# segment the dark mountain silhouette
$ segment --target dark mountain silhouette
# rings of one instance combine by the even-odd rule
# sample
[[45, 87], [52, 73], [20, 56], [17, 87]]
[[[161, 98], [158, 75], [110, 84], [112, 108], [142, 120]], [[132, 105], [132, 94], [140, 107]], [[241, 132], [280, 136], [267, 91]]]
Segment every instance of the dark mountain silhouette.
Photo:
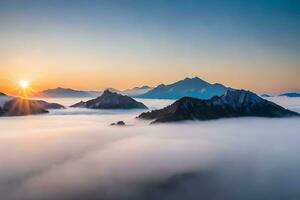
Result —
[[166, 85], [162, 84], [153, 89], [146, 93], [138, 96], [138, 97], [143, 98], [167, 99], [178, 99], [186, 96], [187, 97], [193, 97], [203, 99], [208, 99], [214, 96], [218, 96], [223, 94], [228, 90], [230, 89], [219, 83], [211, 84], [197, 77], [193, 78], [187, 78], [169, 85]]
[[0, 91], [0, 96], [7, 96], [7, 95], [1, 92]]
[[285, 93], [278, 95], [280, 96], [293, 97], [300, 97], [300, 93], [292, 92], [290, 93]]
[[132, 98], [128, 96], [123, 95], [107, 90], [105, 90], [103, 94], [101, 96], [91, 100], [84, 102], [82, 101], [78, 103], [71, 106], [72, 107], [81, 107], [97, 109], [131, 109], [135, 108], [142, 109], [146, 109], [147, 107], [142, 103], [138, 102]]
[[45, 101], [37, 100], [33, 100], [18, 98], [13, 98], [5, 103], [4, 103], [3, 107], [0, 108], [0, 116], [17, 116], [30, 115], [48, 113], [47, 109], [58, 109], [63, 108], [65, 107], [61, 105], [56, 103], [49, 103]]
[[154, 122], [168, 122], [186, 120], [206, 120], [222, 118], [239, 117], [253, 116], [260, 117], [284, 117], [299, 116], [299, 114], [295, 112], [286, 109], [272, 102], [268, 101], [249, 91], [241, 90], [228, 90], [224, 95], [220, 96], [216, 96], [208, 100], [203, 100], [190, 97], [184, 97], [178, 100], [169, 106], [159, 110], [155, 110], [150, 112], [145, 112], [141, 114], [138, 118], [147, 119], [154, 119]]

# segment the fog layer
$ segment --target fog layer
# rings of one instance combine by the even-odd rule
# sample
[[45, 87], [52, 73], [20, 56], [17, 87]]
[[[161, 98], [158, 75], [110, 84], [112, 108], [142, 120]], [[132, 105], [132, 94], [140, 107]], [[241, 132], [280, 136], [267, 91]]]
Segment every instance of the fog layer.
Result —
[[[149, 122], [135, 119], [136, 115], [142, 111], [92, 111], [85, 109], [70, 109], [53, 112], [47, 115], [5, 118], [0, 118], [0, 198], [7, 200], [38, 200], [125, 199], [229, 199], [300, 199], [300, 174], [299, 170], [300, 162], [298, 141], [300, 140], [300, 120], [294, 118], [284, 119], [245, 118], [199, 122], [186, 122], [178, 124], [148, 125]], [[154, 108], [162, 106], [170, 102], [160, 101], [148, 101], [146, 105]], [[129, 125], [125, 127], [112, 127], [108, 124], [122, 119]]]

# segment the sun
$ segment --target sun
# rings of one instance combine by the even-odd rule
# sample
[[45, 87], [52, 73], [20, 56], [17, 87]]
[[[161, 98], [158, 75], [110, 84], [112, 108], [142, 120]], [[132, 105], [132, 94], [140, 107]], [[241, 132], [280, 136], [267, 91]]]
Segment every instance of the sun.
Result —
[[29, 84], [30, 83], [26, 80], [21, 80], [19, 81], [19, 85], [23, 90], [24, 88], [24, 90], [28, 88]]

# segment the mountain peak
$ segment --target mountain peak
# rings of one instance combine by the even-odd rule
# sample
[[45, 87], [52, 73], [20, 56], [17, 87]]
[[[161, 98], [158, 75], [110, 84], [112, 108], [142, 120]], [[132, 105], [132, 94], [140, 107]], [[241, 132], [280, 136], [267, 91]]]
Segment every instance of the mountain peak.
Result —
[[118, 94], [112, 90], [110, 89], [112, 88], [108, 88], [106, 89], [105, 89], [102, 95], [114, 94]]
[[128, 96], [113, 92], [109, 89], [106, 89], [101, 96], [98, 97], [94, 99], [90, 100], [86, 102], [80, 102], [71, 106], [72, 107], [82, 107], [96, 109], [131, 109], [135, 108], [140, 109], [145, 109], [147, 108], [143, 103], [139, 102]]
[[142, 113], [138, 118], [149, 119], [154, 119], [154, 122], [166, 122], [186, 120], [208, 120], [221, 118], [242, 117], [250, 116], [261, 117], [283, 117], [300, 116], [298, 113], [288, 110], [272, 102], [270, 102], [260, 97], [254, 93], [250, 91], [242, 90], [236, 90], [232, 91], [227, 91], [224, 95], [220, 96], [215, 96], [208, 100], [203, 100], [195, 98], [189, 97], [184, 97], [178, 100], [169, 106], [162, 109], [149, 112]]
[[229, 88], [226, 87], [220, 84], [211, 84], [197, 77], [190, 78], [188, 77], [184, 79], [168, 85], [161, 84], [159, 85], [155, 88], [142, 95], [141, 95], [137, 97], [146, 98], [171, 99], [179, 99], [185, 96], [198, 98], [203, 99], [208, 99], [214, 96], [219, 96], [225, 93]]
[[191, 77], [185, 77], [187, 78], [183, 79], [183, 81], [201, 81], [206, 82], [198, 77], [189, 78]]

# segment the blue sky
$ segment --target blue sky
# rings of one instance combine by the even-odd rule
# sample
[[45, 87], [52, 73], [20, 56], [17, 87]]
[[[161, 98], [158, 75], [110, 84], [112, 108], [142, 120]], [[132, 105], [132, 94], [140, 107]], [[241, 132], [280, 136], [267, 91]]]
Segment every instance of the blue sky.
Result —
[[[300, 73], [300, 2], [288, 0], [255, 0], [249, 1], [195, 0], [177, 0], [131, 1], [127, 0], [109, 1], [10, 1], [0, 0], [0, 7], [0, 72], [8, 74], [9, 81], [2, 80], [8, 89], [12, 80], [25, 77], [33, 80], [38, 88], [60, 86], [95, 89], [110, 87], [124, 88], [142, 84], [154, 85], [171, 82], [187, 76], [199, 76], [211, 82], [220, 82], [233, 87], [244, 88], [257, 91], [276, 92], [291, 90], [300, 90], [300, 82], [298, 77]], [[78, 85], [73, 77], [89, 80]]]

